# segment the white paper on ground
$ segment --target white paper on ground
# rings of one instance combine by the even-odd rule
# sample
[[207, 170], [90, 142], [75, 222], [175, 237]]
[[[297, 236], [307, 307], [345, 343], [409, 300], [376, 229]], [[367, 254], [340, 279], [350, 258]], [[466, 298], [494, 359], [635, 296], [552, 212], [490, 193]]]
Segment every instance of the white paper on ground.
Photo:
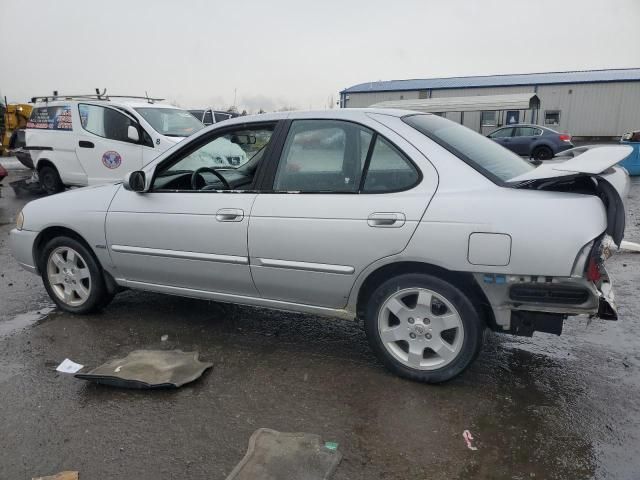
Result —
[[76, 373], [83, 368], [83, 365], [74, 362], [67, 358], [56, 368], [56, 372], [57, 371], [65, 373]]

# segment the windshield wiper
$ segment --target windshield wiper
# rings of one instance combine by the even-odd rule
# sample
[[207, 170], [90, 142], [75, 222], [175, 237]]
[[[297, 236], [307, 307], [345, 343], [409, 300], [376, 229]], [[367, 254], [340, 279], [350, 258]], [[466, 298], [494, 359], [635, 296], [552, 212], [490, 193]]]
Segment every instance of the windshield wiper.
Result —
[[186, 137], [186, 135], [173, 134], [169, 133], [165, 133], [162, 135], [169, 137]]

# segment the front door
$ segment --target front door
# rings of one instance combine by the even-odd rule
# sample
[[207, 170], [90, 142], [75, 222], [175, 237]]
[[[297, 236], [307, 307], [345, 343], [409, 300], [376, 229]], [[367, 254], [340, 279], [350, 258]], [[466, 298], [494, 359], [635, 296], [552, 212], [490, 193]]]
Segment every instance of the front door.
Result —
[[[257, 194], [253, 184], [273, 131], [273, 125], [262, 125], [258, 127], [209, 132], [168, 157], [156, 167], [150, 192], [136, 193], [120, 188], [110, 207], [106, 224], [107, 242], [118, 276], [142, 288], [156, 289], [168, 287], [185, 294], [192, 290], [251, 296], [258, 296], [250, 275], [247, 244], [247, 232], [251, 208]], [[246, 151], [246, 162], [232, 168], [218, 161], [218, 157], [232, 143]]]
[[513, 137], [511, 138], [512, 146], [512, 150], [516, 153], [523, 156], [531, 154], [531, 149], [532, 145], [536, 139], [536, 133], [538, 129], [531, 127], [515, 127]]
[[404, 250], [438, 184], [435, 172], [424, 158], [422, 174], [409, 156], [416, 158], [422, 155], [394, 132], [371, 121], [384, 136], [375, 132], [372, 128], [349, 122], [327, 120], [294, 120], [291, 124], [276, 167], [273, 171], [273, 192], [259, 194], [253, 207], [249, 224], [249, 247], [252, 277], [261, 295], [269, 299], [336, 308], [344, 307], [356, 277], [366, 267], [381, 258]]
[[78, 159], [87, 176], [88, 185], [112, 182], [122, 180], [127, 172], [138, 170], [142, 167], [143, 155], [143, 147], [141, 143], [128, 140], [128, 127], [132, 125], [139, 129], [138, 124], [129, 116], [114, 108], [105, 105], [85, 104], [78, 104], [78, 110], [82, 129], [78, 129], [77, 142], [75, 147]]

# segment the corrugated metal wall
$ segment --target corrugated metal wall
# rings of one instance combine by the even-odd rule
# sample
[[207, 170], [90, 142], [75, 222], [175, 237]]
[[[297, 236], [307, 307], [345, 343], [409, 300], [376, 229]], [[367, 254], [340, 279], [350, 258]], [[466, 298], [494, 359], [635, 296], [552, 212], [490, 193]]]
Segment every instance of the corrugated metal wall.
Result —
[[379, 92], [355, 93], [349, 94], [349, 99], [347, 102], [347, 106], [351, 108], [355, 108], [368, 107], [376, 103], [383, 102], [381, 101], [408, 99], [419, 99], [419, 91], [404, 91], [402, 92]]
[[[568, 132], [575, 136], [617, 136], [627, 131], [640, 129], [640, 81], [619, 83], [544, 85], [538, 87], [537, 94], [541, 102], [537, 124], [544, 125], [545, 111], [560, 110], [560, 125], [545, 125], [561, 132]], [[431, 97], [455, 97], [479, 95], [492, 95], [534, 92], [535, 85], [523, 86], [431, 90]], [[381, 101], [407, 99], [425, 98], [425, 95], [417, 91], [350, 93], [347, 105], [351, 107], [366, 107]], [[465, 112], [464, 117], [464, 125], [472, 129], [486, 134], [497, 127], [480, 127], [480, 112]], [[520, 111], [520, 122], [531, 122], [531, 111]], [[449, 113], [446, 117], [456, 121], [460, 120], [460, 113]]]
[[575, 136], [618, 136], [626, 131], [640, 129], [640, 82], [628, 83], [579, 84], [567, 85], [539, 86], [538, 95], [541, 101], [540, 112], [540, 124], [544, 125], [546, 111], [560, 110], [560, 124], [556, 126], [552, 125], [545, 125], [559, 131], [570, 133]]

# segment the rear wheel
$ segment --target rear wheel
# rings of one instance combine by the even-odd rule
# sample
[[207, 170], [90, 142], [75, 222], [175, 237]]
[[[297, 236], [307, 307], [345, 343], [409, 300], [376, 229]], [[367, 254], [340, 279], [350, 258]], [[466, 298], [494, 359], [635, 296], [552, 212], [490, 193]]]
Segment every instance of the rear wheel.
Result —
[[45, 287], [52, 300], [63, 310], [71, 313], [80, 314], [90, 313], [107, 305], [114, 296], [108, 293], [100, 266], [92, 253], [80, 242], [72, 237], [61, 236], [50, 240], [44, 247], [40, 263], [42, 276]]
[[535, 148], [532, 154], [533, 159], [544, 161], [545, 160], [550, 160], [554, 155], [552, 149], [546, 146], [540, 146]]
[[469, 299], [453, 285], [432, 275], [422, 274], [404, 274], [386, 281], [375, 290], [368, 302], [366, 311], [365, 328], [370, 345], [378, 357], [388, 369], [403, 377], [423, 382], [434, 383], [446, 381], [456, 376], [466, 369], [479, 353], [482, 343], [484, 325]]
[[38, 170], [38, 177], [43, 190], [49, 195], [61, 192], [64, 190], [64, 185], [61, 180], [57, 170], [53, 166], [45, 165]]

